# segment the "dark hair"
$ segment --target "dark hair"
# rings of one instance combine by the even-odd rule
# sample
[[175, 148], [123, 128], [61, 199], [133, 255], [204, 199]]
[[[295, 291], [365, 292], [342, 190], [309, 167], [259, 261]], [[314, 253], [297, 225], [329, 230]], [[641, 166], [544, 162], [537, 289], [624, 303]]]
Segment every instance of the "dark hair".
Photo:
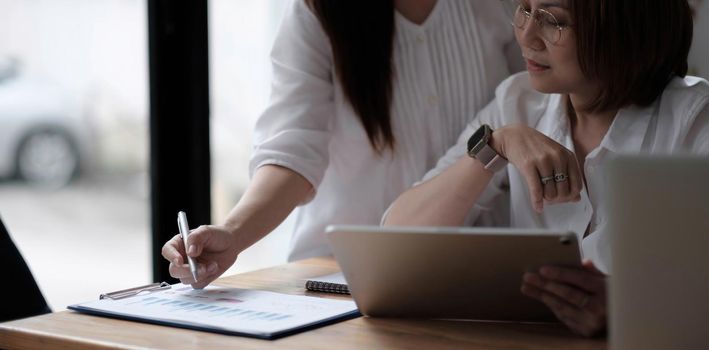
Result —
[[392, 57], [394, 30], [394, 8], [392, 0], [304, 0], [319, 20], [330, 41], [334, 60], [335, 70], [345, 95], [361, 122], [374, 149], [380, 153], [386, 148], [393, 149], [395, 143], [390, 115], [390, 109], [392, 97]]
[[582, 108], [589, 111], [606, 111], [632, 105], [647, 106], [657, 99], [671, 79], [677, 76], [682, 78], [687, 74], [688, 66], [687, 60], [692, 40], [693, 30], [692, 16], [687, 0], [664, 0], [649, 2], [645, 0], [568, 0], [570, 14], [574, 23], [577, 40], [578, 58], [581, 70], [588, 78], [600, 81], [601, 89], [595, 100]]

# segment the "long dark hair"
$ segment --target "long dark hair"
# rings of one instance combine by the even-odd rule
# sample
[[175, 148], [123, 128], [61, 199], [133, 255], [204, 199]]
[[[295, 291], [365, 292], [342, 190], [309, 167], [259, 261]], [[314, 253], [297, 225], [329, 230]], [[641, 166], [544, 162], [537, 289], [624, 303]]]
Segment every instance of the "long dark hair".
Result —
[[320, 22], [331, 43], [335, 69], [346, 98], [359, 118], [374, 149], [380, 154], [386, 148], [393, 149], [395, 143], [390, 115], [390, 109], [392, 97], [392, 57], [394, 30], [394, 9], [393, 0], [304, 0]]

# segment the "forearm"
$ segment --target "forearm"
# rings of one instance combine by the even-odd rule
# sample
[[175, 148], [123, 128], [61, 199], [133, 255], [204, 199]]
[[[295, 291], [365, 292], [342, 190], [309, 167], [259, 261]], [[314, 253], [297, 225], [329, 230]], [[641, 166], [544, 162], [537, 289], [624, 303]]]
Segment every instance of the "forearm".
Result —
[[469, 212], [475, 203], [492, 179], [493, 173], [485, 169], [479, 161], [470, 158], [464, 157], [440, 174], [432, 179], [408, 190], [398, 197], [392, 205], [385, 220], [384, 225], [391, 226], [397, 225], [404, 226], [462, 226]]
[[226, 228], [233, 233], [240, 251], [247, 248], [265, 236], [278, 226], [292, 211], [297, 205], [307, 198], [313, 189], [312, 185], [301, 175], [287, 168], [273, 165], [267, 165], [258, 169], [255, 173], [252, 180], [245, 193], [229, 214], [225, 223]]

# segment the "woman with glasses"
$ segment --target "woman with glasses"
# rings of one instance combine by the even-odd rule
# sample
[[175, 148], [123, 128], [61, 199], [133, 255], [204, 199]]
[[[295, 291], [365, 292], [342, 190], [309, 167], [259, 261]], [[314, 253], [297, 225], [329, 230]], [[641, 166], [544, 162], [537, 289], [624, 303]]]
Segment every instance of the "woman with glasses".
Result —
[[[197, 228], [189, 237], [187, 250], [178, 235], [164, 245], [163, 255], [170, 263], [171, 275], [197, 287], [204, 287], [234, 264], [237, 255], [276, 228], [295, 207], [299, 207], [288, 260], [331, 254], [324, 232], [328, 224], [378, 224], [384, 211], [398, 195], [425, 174], [456, 140], [460, 130], [492, 99], [495, 87], [511, 73], [523, 68], [511, 26], [507, 24], [504, 6], [498, 1], [459, 0], [294, 0], [282, 21], [271, 55], [273, 74], [271, 100], [255, 127], [253, 152], [250, 167], [252, 180], [245, 193], [224, 223]], [[198, 261], [200, 280], [195, 283], [185, 262], [185, 250]]]
[[572, 269], [548, 266], [522, 277], [522, 293], [544, 303], [573, 331], [588, 336], [602, 333], [606, 326], [606, 275], [611, 263], [606, 222], [608, 206], [603, 197], [605, 167], [609, 159], [620, 153], [662, 154], [680, 152], [709, 154], [709, 84], [705, 80], [687, 76], [687, 58], [692, 37], [692, 20], [687, 0], [665, 0], [651, 3], [641, 0], [523, 0], [510, 6], [515, 35], [527, 64], [527, 71], [510, 77], [498, 86], [494, 100], [484, 108], [462, 133], [458, 142], [418, 184], [401, 195], [391, 206], [384, 220], [386, 225], [417, 225], [448, 226], [467, 225], [482, 213], [495, 211], [494, 200], [509, 186], [512, 207], [507, 213], [512, 227], [557, 229], [575, 231], [581, 240], [585, 269]]

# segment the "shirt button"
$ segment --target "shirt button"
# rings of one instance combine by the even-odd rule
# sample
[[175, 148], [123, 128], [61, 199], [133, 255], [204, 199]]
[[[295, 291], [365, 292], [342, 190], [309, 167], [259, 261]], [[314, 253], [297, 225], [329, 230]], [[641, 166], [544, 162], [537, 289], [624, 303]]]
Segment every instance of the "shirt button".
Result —
[[431, 106], [435, 106], [438, 104], [439, 100], [438, 96], [432, 94], [428, 96], [428, 102]]

